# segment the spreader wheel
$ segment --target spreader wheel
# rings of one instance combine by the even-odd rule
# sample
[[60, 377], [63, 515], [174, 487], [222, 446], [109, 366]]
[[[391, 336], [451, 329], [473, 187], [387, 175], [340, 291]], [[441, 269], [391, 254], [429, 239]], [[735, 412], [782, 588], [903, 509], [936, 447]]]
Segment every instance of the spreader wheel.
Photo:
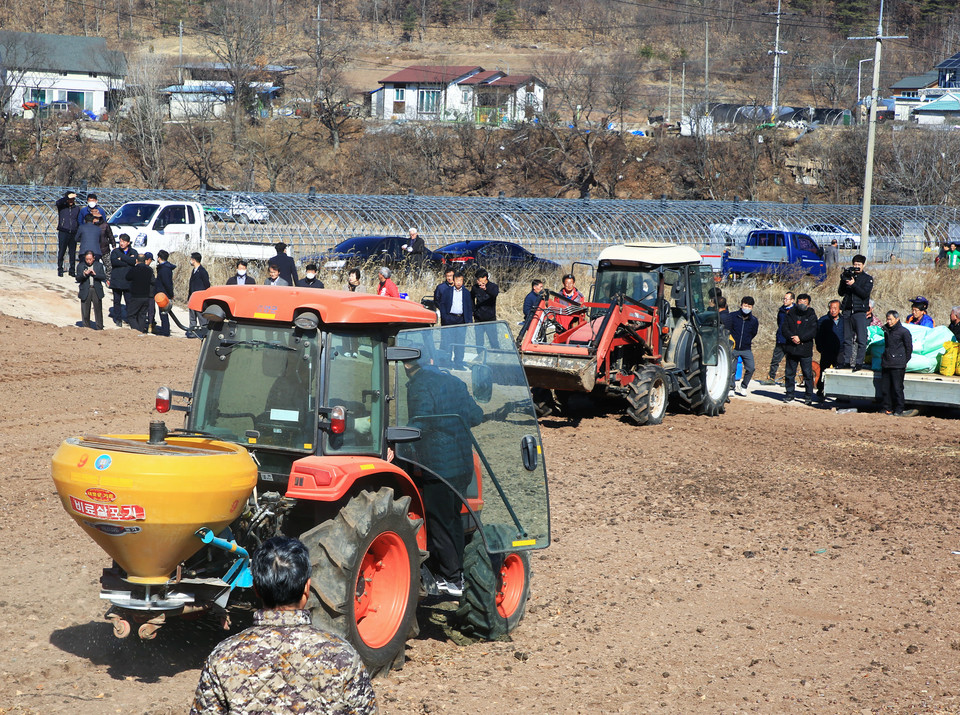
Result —
[[401, 667], [406, 640], [418, 633], [416, 614], [421, 556], [416, 540], [416, 534], [422, 522], [409, 517], [410, 497], [395, 499], [393, 489], [384, 487], [375, 493], [365, 491], [352, 498], [335, 517], [302, 534], [301, 539], [309, 548], [312, 566], [312, 593], [309, 603], [314, 625], [341, 635], [356, 648], [372, 677], [393, 667]]
[[117, 617], [117, 618], [112, 619], [113, 631], [114, 636], [119, 639], [127, 638], [130, 634], [132, 629], [130, 622], [128, 620]]
[[635, 371], [635, 379], [628, 385], [627, 402], [627, 416], [637, 425], [649, 424], [654, 425], [662, 423], [667, 407], [669, 392], [664, 371], [659, 366], [649, 365]]
[[488, 553], [483, 540], [477, 531], [466, 546], [464, 557], [464, 588], [457, 614], [461, 629], [466, 635], [492, 640], [512, 632], [523, 618], [530, 588], [530, 568], [528, 552]]
[[156, 636], [158, 631], [161, 626], [160, 624], [150, 623], [145, 623], [138, 628], [138, 636], [143, 640], [153, 640]]

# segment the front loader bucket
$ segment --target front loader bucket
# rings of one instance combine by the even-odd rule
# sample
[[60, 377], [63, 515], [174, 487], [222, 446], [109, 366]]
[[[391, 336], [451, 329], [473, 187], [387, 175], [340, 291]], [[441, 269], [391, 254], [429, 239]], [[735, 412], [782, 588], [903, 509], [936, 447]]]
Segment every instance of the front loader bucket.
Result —
[[591, 392], [595, 387], [597, 376], [597, 358], [526, 352], [521, 355], [524, 371], [531, 387], [535, 387], [568, 391]]
[[207, 439], [168, 437], [163, 444], [148, 444], [146, 435], [72, 437], [63, 442], [52, 459], [53, 479], [65, 510], [90, 537], [125, 570], [129, 582], [144, 584], [164, 584], [182, 561], [193, 555], [204, 545], [195, 533], [200, 527], [207, 527], [217, 534], [241, 513], [257, 481], [257, 466], [247, 451], [238, 445]]

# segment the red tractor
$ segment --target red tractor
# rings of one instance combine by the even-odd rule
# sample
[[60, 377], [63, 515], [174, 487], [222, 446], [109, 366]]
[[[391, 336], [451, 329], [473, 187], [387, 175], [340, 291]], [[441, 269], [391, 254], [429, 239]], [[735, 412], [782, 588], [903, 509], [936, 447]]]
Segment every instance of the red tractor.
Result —
[[[513, 630], [523, 616], [529, 591], [529, 550], [547, 548], [550, 538], [547, 484], [538, 425], [520, 361], [504, 322], [434, 328], [435, 314], [410, 301], [354, 293], [265, 286], [223, 286], [193, 294], [189, 305], [210, 321], [190, 392], [159, 389], [156, 409], [185, 411], [185, 428], [169, 431], [161, 421], [152, 423], [150, 434], [69, 438], [53, 458], [53, 474], [65, 509], [115, 560], [100, 579], [116, 636], [125, 637], [137, 626], [140, 637], [150, 639], [169, 618], [213, 612], [226, 624], [233, 604], [256, 605], [247, 560], [263, 540], [278, 534], [300, 537], [309, 548], [313, 565], [313, 623], [343, 635], [357, 648], [372, 675], [402, 663], [405, 641], [418, 633], [417, 606], [421, 598], [441, 595], [427, 561], [431, 503], [425, 503], [424, 483], [448, 487], [460, 502], [465, 541], [462, 594], [455, 618], [461, 630], [475, 637], [495, 638]], [[436, 434], [452, 434], [467, 463], [465, 480], [454, 482], [445, 471], [448, 456], [422, 447]], [[425, 385], [451, 384], [458, 403], [427, 410], [415, 396], [412, 375], [419, 372]], [[465, 352], [466, 365], [456, 370], [447, 368], [453, 347]], [[464, 421], [463, 405], [469, 406], [474, 419]]]
[[536, 312], [527, 318], [517, 338], [523, 366], [535, 394], [538, 410], [542, 414], [552, 407], [551, 389], [562, 406], [576, 392], [617, 397], [625, 401], [627, 416], [637, 425], [662, 423], [669, 403], [695, 414], [716, 415], [724, 411], [732, 366], [729, 338], [721, 325], [715, 301], [715, 283], [711, 266], [701, 265], [701, 257], [693, 248], [661, 243], [634, 243], [606, 248], [599, 257], [595, 283], [586, 302], [576, 303], [557, 293], [547, 292]]

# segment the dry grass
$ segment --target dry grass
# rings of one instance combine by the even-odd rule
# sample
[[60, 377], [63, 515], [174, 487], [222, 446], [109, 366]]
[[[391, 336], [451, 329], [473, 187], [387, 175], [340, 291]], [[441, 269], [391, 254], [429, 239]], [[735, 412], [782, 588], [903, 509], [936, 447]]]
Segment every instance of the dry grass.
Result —
[[[950, 311], [953, 306], [960, 304], [960, 271], [892, 264], [871, 270], [869, 263], [865, 269], [875, 278], [872, 296], [875, 301], [875, 313], [881, 317], [889, 310], [897, 310], [904, 320], [910, 312], [909, 299], [921, 294], [930, 301], [929, 313], [938, 325], [948, 324]], [[722, 285], [731, 312], [737, 310], [742, 296], [751, 295], [757, 301], [753, 311], [760, 321], [760, 330], [754, 345], [772, 350], [776, 331], [776, 315], [786, 291], [792, 291], [796, 294], [805, 292], [811, 295], [811, 304], [819, 317], [826, 313], [829, 301], [838, 298], [837, 291], [840, 279], [841, 267], [833, 268], [824, 283], [816, 284], [810, 279], [788, 282], [759, 280], [755, 278]]]

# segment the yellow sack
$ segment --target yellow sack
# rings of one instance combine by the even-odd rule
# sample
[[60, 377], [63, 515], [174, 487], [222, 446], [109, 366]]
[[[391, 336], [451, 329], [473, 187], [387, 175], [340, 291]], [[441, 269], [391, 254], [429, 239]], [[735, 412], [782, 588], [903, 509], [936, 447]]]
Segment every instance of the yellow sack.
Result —
[[960, 373], [957, 372], [958, 364], [958, 351], [960, 351], [960, 343], [950, 341], [942, 344], [946, 351], [940, 358], [940, 366], [939, 371], [943, 376], [949, 376]]

